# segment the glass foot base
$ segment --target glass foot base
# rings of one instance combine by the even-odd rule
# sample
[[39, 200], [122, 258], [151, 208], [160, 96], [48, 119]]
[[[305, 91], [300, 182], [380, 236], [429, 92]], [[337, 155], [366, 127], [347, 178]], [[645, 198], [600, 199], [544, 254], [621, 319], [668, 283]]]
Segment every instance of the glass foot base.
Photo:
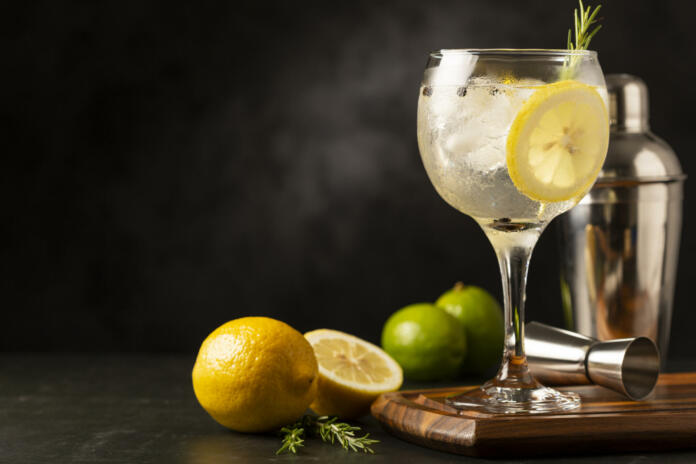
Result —
[[581, 403], [579, 395], [572, 393], [563, 393], [551, 388], [539, 385], [524, 387], [510, 387], [497, 385], [493, 382], [489, 382], [478, 389], [463, 394], [450, 397], [445, 400], [447, 404], [458, 409], [476, 409], [491, 413], [502, 414], [521, 414], [550, 413], [571, 410], [579, 407]]

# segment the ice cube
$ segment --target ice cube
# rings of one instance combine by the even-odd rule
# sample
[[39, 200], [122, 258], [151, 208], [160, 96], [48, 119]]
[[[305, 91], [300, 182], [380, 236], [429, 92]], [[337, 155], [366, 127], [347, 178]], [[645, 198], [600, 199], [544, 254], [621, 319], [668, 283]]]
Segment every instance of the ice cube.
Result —
[[480, 133], [475, 133], [477, 132], [468, 130], [466, 131], [461, 131], [453, 134], [448, 137], [445, 143], [445, 149], [454, 156], [459, 155], [464, 156], [473, 150], [477, 149], [480, 144]]
[[457, 128], [456, 132], [451, 133], [446, 139], [444, 147], [450, 158], [458, 163], [464, 163], [474, 170], [485, 171], [498, 168], [505, 163], [505, 154], [504, 150], [505, 136], [505, 131], [491, 132], [490, 128], [479, 119], [471, 119]]
[[468, 90], [467, 95], [463, 100], [465, 101], [465, 110], [470, 119], [474, 119], [480, 122], [482, 125], [481, 129], [491, 136], [496, 136], [507, 130], [517, 111], [518, 104], [511, 99], [509, 93], [497, 86], [470, 86]]
[[504, 167], [506, 155], [505, 152], [505, 136], [492, 139], [487, 139], [486, 142], [477, 146], [475, 150], [469, 152], [466, 158], [468, 165], [473, 169], [479, 171], [490, 171]]
[[443, 126], [452, 122], [466, 112], [466, 103], [459, 98], [452, 89], [441, 88], [434, 90], [427, 103], [429, 106], [429, 112], [431, 116], [439, 120], [439, 126]]
[[443, 144], [443, 155], [448, 157], [450, 162], [456, 163], [478, 171], [487, 171], [504, 168], [506, 155], [505, 144], [509, 127], [527, 98], [535, 90], [501, 84], [489, 79], [472, 78], [466, 88], [466, 93], [461, 91], [462, 87], [441, 94], [435, 110], [438, 114]]

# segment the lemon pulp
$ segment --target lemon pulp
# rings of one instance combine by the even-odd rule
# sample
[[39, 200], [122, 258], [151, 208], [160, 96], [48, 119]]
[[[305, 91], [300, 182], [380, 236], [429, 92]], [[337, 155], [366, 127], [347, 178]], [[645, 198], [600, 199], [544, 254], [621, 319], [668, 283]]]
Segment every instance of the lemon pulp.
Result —
[[305, 337], [313, 347], [319, 368], [319, 383], [317, 395], [310, 408], [320, 415], [337, 415], [344, 418], [357, 417], [368, 412], [370, 404], [382, 393], [397, 390], [403, 381], [403, 375], [400, 366], [386, 353], [379, 347], [352, 335], [330, 329], [321, 329], [306, 333]]

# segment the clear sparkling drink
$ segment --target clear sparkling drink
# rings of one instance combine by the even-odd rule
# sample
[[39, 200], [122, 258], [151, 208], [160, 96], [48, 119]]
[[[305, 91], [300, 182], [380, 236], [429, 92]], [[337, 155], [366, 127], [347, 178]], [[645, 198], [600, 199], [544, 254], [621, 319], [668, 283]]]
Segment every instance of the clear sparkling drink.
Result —
[[[506, 140], [511, 124], [524, 103], [543, 82], [531, 80], [512, 83], [481, 78], [473, 78], [465, 85], [425, 85], [421, 87], [418, 105], [418, 141], [424, 165], [431, 181], [438, 192], [451, 206], [472, 217], [483, 226], [493, 226], [497, 229], [515, 231], [546, 222], [575, 205], [579, 198], [556, 202], [545, 202], [533, 200], [518, 190], [509, 176], [506, 160]], [[597, 88], [599, 92], [606, 98], [604, 89]]]

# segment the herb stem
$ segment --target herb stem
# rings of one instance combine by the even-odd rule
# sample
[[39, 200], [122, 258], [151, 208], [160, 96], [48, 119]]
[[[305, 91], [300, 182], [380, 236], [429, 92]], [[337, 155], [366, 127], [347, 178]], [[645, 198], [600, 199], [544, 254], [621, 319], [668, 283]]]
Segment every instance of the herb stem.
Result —
[[319, 436], [324, 442], [333, 444], [337, 442], [346, 450], [374, 454], [374, 450], [369, 446], [380, 441], [370, 438], [368, 433], [362, 436], [355, 436], [356, 432], [361, 431], [360, 427], [354, 426], [344, 422], [338, 422], [338, 417], [304, 415], [299, 421], [280, 429], [280, 433], [283, 435], [281, 448], [276, 451], [277, 455], [286, 452], [297, 454], [300, 447], [304, 447], [304, 435]]
[[[597, 17], [602, 5], [598, 5], [594, 10], [589, 5], [586, 9], [582, 0], [578, 0], [579, 4], [579, 10], [576, 8], [573, 13], [574, 21], [573, 29], [568, 29], [567, 42], [567, 49], [572, 51], [577, 50], [587, 50], [592, 39], [602, 26], [597, 24], [592, 30], [592, 25], [596, 23], [599, 19]], [[575, 74], [578, 61], [578, 56], [573, 55], [567, 59], [561, 71], [561, 80], [569, 79]], [[573, 30], [575, 40], [573, 43]]]

